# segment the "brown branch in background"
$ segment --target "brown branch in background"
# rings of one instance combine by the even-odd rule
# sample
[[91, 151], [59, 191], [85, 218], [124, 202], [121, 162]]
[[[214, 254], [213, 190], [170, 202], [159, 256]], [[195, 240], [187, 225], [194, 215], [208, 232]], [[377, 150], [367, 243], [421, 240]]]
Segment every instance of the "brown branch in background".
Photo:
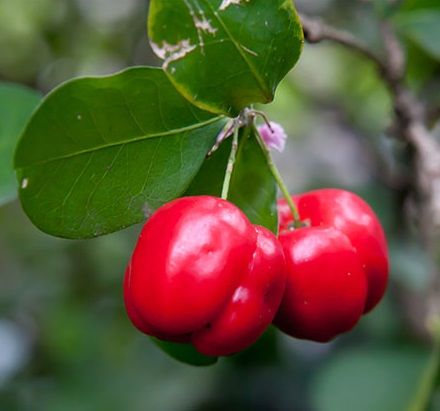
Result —
[[404, 81], [403, 80], [405, 74], [406, 60], [405, 54], [392, 28], [388, 22], [381, 22], [380, 27], [386, 53], [385, 71], [389, 73], [389, 76], [396, 82]]
[[[427, 249], [431, 254], [434, 262], [438, 265], [440, 258], [439, 254], [440, 236], [440, 146], [437, 140], [430, 133], [424, 106], [405, 84], [406, 61], [404, 51], [391, 26], [386, 22], [381, 22], [381, 32], [385, 50], [384, 57], [377, 55], [366, 45], [350, 33], [330, 26], [317, 19], [301, 16], [305, 40], [310, 43], [318, 43], [322, 41], [330, 41], [341, 45], [361, 55], [373, 63], [376, 67], [380, 76], [389, 89], [395, 115], [393, 124], [389, 131], [395, 137], [408, 143], [414, 149], [413, 168], [413, 178], [410, 189], [412, 193], [412, 209], [419, 225], [421, 237]], [[432, 274], [432, 279], [424, 295], [420, 296], [419, 304], [425, 307], [425, 323], [430, 321], [434, 318], [440, 318], [440, 273], [437, 267]]]
[[436, 106], [428, 108], [427, 111], [426, 118], [427, 116], [427, 122], [429, 126], [433, 126], [438, 122], [440, 121], [440, 105], [438, 106]]
[[305, 40], [312, 44], [327, 40], [343, 45], [362, 55], [375, 63], [381, 71], [385, 71], [386, 69], [380, 58], [373, 53], [369, 48], [350, 33], [337, 29], [326, 24], [320, 20], [315, 18], [310, 18], [301, 14], [300, 18], [303, 28]]

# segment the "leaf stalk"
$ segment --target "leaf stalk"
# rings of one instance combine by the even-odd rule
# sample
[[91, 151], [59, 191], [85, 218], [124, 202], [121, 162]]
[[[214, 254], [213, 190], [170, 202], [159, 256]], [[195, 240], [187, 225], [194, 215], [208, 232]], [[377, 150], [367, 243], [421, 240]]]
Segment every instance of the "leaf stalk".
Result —
[[225, 177], [223, 183], [221, 198], [225, 200], [228, 198], [229, 189], [232, 175], [234, 169], [238, 147], [239, 124], [235, 122], [232, 144], [227, 166], [226, 168]]
[[257, 129], [254, 125], [254, 130], [257, 140], [261, 147], [266, 159], [267, 164], [282, 193], [290, 209], [293, 219], [293, 224], [294, 228], [300, 228], [304, 226], [302, 222], [296, 205], [291, 197], [286, 185], [283, 180], [281, 175], [277, 167], [273, 161], [270, 151], [267, 146]]

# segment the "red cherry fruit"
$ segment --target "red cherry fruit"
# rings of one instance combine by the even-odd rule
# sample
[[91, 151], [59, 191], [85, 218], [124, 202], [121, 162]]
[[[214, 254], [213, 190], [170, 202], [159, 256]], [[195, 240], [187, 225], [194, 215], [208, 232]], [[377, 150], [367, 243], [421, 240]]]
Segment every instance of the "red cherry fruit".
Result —
[[366, 279], [355, 249], [345, 234], [333, 228], [307, 227], [284, 233], [280, 235], [280, 240], [283, 246], [288, 275], [283, 299], [274, 323], [280, 329], [293, 337], [321, 342], [327, 342], [339, 334], [348, 331], [354, 327], [363, 313], [367, 292], [367, 286]]
[[[354, 193], [338, 189], [322, 189], [309, 192], [292, 197], [297, 205], [301, 220], [309, 222], [312, 227], [333, 227], [348, 237], [351, 243], [356, 250], [367, 278], [368, 286], [367, 298], [365, 306], [364, 313], [368, 312], [377, 305], [384, 295], [388, 280], [389, 264], [386, 238], [378, 217], [367, 203]], [[280, 232], [287, 230], [289, 225], [292, 221], [292, 217], [285, 200], [279, 200], [278, 205], [280, 224]]]
[[167, 340], [185, 342], [191, 341], [200, 352], [207, 355], [230, 355], [253, 343], [270, 323], [281, 301], [284, 285], [284, 262], [281, 246], [275, 236], [262, 228], [255, 228], [238, 208], [232, 204], [216, 197], [198, 196], [177, 199], [161, 207], [144, 226], [130, 262], [124, 282], [124, 295], [127, 312], [134, 325], [143, 332]]

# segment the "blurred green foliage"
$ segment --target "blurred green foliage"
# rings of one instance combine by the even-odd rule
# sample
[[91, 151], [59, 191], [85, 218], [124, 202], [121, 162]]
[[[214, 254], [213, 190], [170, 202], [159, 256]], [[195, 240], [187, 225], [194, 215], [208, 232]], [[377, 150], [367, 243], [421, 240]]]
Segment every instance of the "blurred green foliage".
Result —
[[[290, 339], [271, 329], [251, 350], [206, 368], [189, 367], [167, 357], [146, 337], [139, 334], [129, 323], [123, 308], [121, 283], [125, 267], [135, 243], [140, 226], [90, 241], [68, 241], [52, 238], [37, 231], [26, 218], [16, 201], [0, 209], [0, 410], [16, 411], [122, 410], [195, 411], [226, 410], [403, 411], [416, 393], [421, 376], [428, 362], [430, 346], [420, 335], [414, 321], [418, 312], [411, 297], [426, 286], [427, 275], [432, 265], [413, 231], [402, 219], [402, 200], [406, 194], [388, 177], [410, 173], [405, 148], [387, 138], [385, 131], [393, 114], [388, 93], [372, 66], [360, 57], [329, 43], [306, 47], [297, 68], [284, 80], [273, 103], [265, 108], [271, 119], [282, 123], [291, 138], [284, 153], [275, 157], [292, 192], [323, 186], [338, 186], [356, 191], [369, 201], [382, 220], [390, 243], [392, 264], [391, 283], [385, 300], [378, 309], [363, 319], [354, 331], [330, 344], [322, 345]], [[76, 75], [109, 73], [131, 65], [157, 63], [146, 42], [145, 27], [147, 2], [139, 0], [0, 0], [0, 80], [23, 83], [45, 93], [61, 82]], [[409, 57], [408, 83], [434, 108], [440, 104], [440, 66], [436, 52], [440, 38], [434, 34], [440, 24], [429, 30], [427, 25], [402, 24], [416, 12], [435, 16], [438, 0], [375, 1], [319, 0], [301, 0], [296, 5], [301, 12], [323, 16], [329, 23], [351, 31], [381, 54], [384, 50], [378, 37], [378, 18], [389, 18], [397, 25]], [[440, 410], [440, 391], [438, 387], [431, 405], [431, 411]]]
[[5, 84], [0, 84], [0, 184], [0, 205], [10, 201], [16, 198], [17, 189], [16, 184], [16, 177], [13, 168], [13, 158], [16, 145], [21, 134], [32, 112], [37, 107], [42, 97], [34, 91], [20, 85], [7, 83]]

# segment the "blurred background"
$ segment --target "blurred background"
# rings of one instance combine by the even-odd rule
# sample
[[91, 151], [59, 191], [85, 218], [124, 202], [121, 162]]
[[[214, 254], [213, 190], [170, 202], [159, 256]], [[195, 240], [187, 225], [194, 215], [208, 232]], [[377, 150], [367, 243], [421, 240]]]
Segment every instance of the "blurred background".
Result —
[[[410, 173], [406, 147], [385, 134], [393, 116], [390, 98], [374, 67], [362, 58], [334, 44], [306, 45], [299, 64], [281, 84], [274, 103], [264, 108], [270, 117], [284, 126], [290, 137], [285, 153], [275, 156], [292, 193], [325, 186], [340, 187], [355, 191], [365, 198], [379, 215], [389, 237], [392, 266], [390, 286], [383, 303], [351, 332], [326, 345], [291, 339], [271, 330], [249, 351], [220, 361], [214, 367], [198, 368], [181, 364], [168, 357], [129, 324], [123, 307], [121, 282], [125, 268], [141, 226], [89, 241], [60, 240], [41, 233], [27, 219], [16, 200], [0, 208], [0, 411], [148, 410], [167, 411], [264, 411], [405, 411], [413, 401], [431, 357], [431, 343], [425, 332], [419, 302], [426, 290], [434, 263], [422, 246], [414, 227], [404, 217], [405, 179]], [[0, 82], [17, 82], [44, 93], [73, 76], [108, 74], [133, 65], [159, 65], [148, 44], [145, 28], [148, 5], [147, 0], [0, 0]], [[392, 17], [409, 58], [408, 83], [433, 109], [432, 124], [434, 131], [440, 105], [440, 9], [437, 1], [296, 0], [298, 10], [308, 15], [319, 16], [332, 25], [351, 31], [380, 54], [384, 51], [378, 32], [378, 22], [404, 3]], [[430, 410], [440, 411], [440, 388], [436, 389]], [[436, 7], [437, 24], [428, 23]]]

